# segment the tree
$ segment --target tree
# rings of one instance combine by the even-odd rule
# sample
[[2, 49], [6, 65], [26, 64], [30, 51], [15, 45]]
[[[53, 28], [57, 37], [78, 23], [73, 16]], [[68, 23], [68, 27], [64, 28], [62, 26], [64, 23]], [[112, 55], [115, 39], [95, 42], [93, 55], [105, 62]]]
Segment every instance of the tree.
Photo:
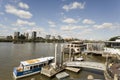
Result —
[[26, 38], [22, 33], [19, 37], [19, 39], [25, 40]]
[[116, 36], [111, 38], [110, 37], [109, 41], [114, 41], [119, 38], [117, 37], [120, 37], [120, 36]]

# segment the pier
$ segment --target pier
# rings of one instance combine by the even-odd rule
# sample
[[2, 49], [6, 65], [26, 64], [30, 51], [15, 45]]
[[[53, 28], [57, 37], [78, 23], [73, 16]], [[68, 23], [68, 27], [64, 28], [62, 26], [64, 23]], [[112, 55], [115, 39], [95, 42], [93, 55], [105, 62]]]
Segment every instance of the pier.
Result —
[[65, 72], [60, 72], [62, 73], [58, 73], [56, 76], [57, 78], [61, 80], [62, 79], [69, 76], [69, 74]]
[[43, 69], [42, 67], [41, 74], [46, 75], [46, 76], [51, 77], [64, 70], [64, 68], [61, 68], [55, 69], [51, 67], [44, 67]]
[[[61, 51], [59, 51], [60, 52], [62, 53], [59, 53], [60, 61], [59, 59], [60, 63], [58, 63], [57, 58], [58, 58], [57, 53], [58, 53], [58, 49], [57, 45], [55, 45], [55, 60], [53, 64], [52, 64], [48, 67], [43, 67], [41, 71], [41, 73], [49, 77], [51, 77], [55, 75], [56, 75], [57, 78], [60, 79], [65, 77], [69, 75], [70, 74], [60, 73], [61, 72], [65, 69], [73, 72], [77, 72], [76, 73], [80, 71], [81, 69], [81, 67], [86, 68], [94, 69], [98, 70], [105, 71], [106, 67], [105, 69], [105, 64], [96, 62], [82, 61], [83, 60], [78, 61], [74, 61], [74, 59], [71, 59], [74, 57], [75, 59], [76, 55], [72, 55], [71, 51], [69, 51], [68, 59], [66, 62], [65, 58], [66, 58], [64, 55], [63, 50], [61, 45]], [[58, 74], [60, 75], [57, 75]], [[64, 74], [66, 75], [63, 75]]]
[[66, 67], [65, 69], [73, 72], [77, 72], [76, 73], [80, 71], [82, 69], [78, 68], [70, 67]]

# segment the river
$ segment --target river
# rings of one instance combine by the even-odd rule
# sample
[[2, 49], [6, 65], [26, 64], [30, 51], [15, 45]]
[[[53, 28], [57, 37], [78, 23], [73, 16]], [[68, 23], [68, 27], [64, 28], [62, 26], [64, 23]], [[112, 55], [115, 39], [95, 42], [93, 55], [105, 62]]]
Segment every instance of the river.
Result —
[[[54, 56], [54, 54], [55, 44], [53, 43], [27, 43], [21, 44], [5, 43], [0, 43], [0, 80], [14, 80], [12, 72], [13, 72], [13, 68], [17, 66], [19, 66], [21, 60], [22, 61], [41, 57], [50, 56]], [[70, 74], [70, 77], [66, 78], [67, 79], [79, 80], [80, 79], [86, 79], [89, 74], [92, 75], [94, 76], [92, 77], [99, 79], [99, 78], [104, 79], [104, 76], [102, 72], [100, 71], [92, 70], [84, 68], [79, 73], [75, 73], [68, 71], [64, 71]], [[45, 76], [40, 74], [36, 74], [36, 75], [31, 76], [19, 79], [17, 80], [57, 80], [57, 78], [55, 77], [49, 78]], [[88, 58], [91, 60], [94, 60], [100, 62], [104, 62], [105, 59], [101, 58], [103, 57], [98, 56], [94, 57], [90, 55]]]

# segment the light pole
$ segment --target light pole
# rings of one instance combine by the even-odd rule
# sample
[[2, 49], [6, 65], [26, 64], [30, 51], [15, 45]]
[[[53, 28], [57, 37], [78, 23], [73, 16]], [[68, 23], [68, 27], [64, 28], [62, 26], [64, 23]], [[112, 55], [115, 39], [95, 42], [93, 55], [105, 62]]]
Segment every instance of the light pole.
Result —
[[57, 46], [59, 45], [55, 44], [55, 69], [57, 65]]
[[63, 65], [63, 61], [64, 53], [63, 48], [63, 44], [61, 44], [61, 50], [60, 57], [60, 61], [61, 67]]
[[71, 61], [71, 46], [70, 44], [69, 51], [69, 61]]

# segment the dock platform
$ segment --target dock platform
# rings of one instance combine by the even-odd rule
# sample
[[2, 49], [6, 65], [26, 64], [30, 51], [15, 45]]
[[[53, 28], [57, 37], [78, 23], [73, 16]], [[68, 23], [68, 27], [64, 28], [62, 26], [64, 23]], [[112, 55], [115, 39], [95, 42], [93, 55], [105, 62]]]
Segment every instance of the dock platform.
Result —
[[69, 75], [69, 74], [65, 72], [60, 72], [62, 73], [59, 73], [55, 76], [59, 79], [62, 79], [68, 77]]
[[79, 68], [70, 67], [66, 67], [65, 69], [70, 71], [78, 73], [81, 69]]
[[44, 67], [43, 69], [42, 67], [41, 74], [42, 74], [46, 76], [51, 77], [64, 70], [64, 68], [56, 69], [52, 68], [48, 68]]

